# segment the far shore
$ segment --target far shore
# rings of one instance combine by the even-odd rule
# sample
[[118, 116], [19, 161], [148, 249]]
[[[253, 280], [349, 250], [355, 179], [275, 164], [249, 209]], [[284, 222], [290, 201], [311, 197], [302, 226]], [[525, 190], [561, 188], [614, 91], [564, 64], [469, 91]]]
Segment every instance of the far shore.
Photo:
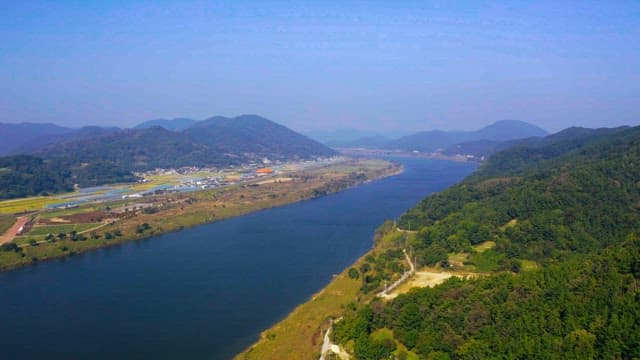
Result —
[[[203, 224], [243, 215], [260, 210], [306, 200], [345, 190], [363, 183], [399, 174], [403, 171], [402, 165], [379, 159], [352, 159], [324, 167], [309, 169], [283, 175], [282, 179], [276, 177], [267, 181], [263, 180], [211, 190], [155, 196], [143, 199], [144, 205], [131, 201], [124, 205], [127, 211], [115, 213], [122, 205], [122, 201], [92, 204], [71, 209], [38, 212], [22, 217], [21, 226], [28, 222], [26, 235], [17, 237], [7, 245], [16, 244], [16, 248], [0, 250], [0, 271], [12, 269], [42, 261], [73, 255], [130, 241], [143, 239]], [[61, 229], [50, 235], [43, 233], [42, 229]], [[39, 235], [29, 235], [39, 229]]]
[[437, 152], [433, 152], [429, 153], [417, 151], [394, 150], [386, 149], [358, 148], [336, 148], [341, 154], [354, 157], [358, 156], [369, 157], [373, 156], [378, 157], [383, 156], [402, 157], [421, 158], [441, 160], [460, 162], [482, 162], [482, 160], [477, 158], [459, 154], [455, 155], [448, 155]]

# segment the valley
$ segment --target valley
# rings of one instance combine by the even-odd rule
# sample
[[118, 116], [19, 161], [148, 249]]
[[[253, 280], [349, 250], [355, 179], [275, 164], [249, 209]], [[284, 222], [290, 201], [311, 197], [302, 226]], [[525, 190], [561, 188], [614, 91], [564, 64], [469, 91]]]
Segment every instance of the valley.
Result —
[[189, 169], [156, 171], [138, 175], [145, 179], [136, 184], [107, 186], [79, 190], [73, 193], [54, 196], [0, 201], [0, 209], [5, 219], [13, 218], [20, 224], [6, 230], [0, 250], [0, 269], [8, 269], [48, 259], [66, 256], [127, 241], [139, 239], [248, 213], [257, 210], [321, 196], [348, 188], [364, 182], [394, 174], [402, 170], [398, 165], [382, 160], [330, 158], [313, 161], [274, 163], [271, 169], [254, 165], [218, 170]]
[[[329, 338], [339, 353], [322, 348], [325, 357], [366, 359], [485, 358], [495, 353], [519, 359], [529, 354], [553, 354], [552, 358], [599, 358], [608, 353], [619, 359], [638, 354], [637, 318], [638, 308], [638, 206], [640, 194], [637, 184], [639, 127], [582, 131], [569, 129], [529, 144], [497, 153], [465, 180], [439, 193], [432, 194], [407, 211], [396, 221], [388, 220], [376, 230], [372, 249], [334, 278], [330, 284], [280, 322], [264, 332], [260, 340], [240, 354], [236, 359], [276, 359], [283, 356], [288, 348], [295, 348], [295, 359], [319, 357], [323, 337], [332, 326]], [[495, 335], [519, 333], [516, 337]]]
[[594, 359], [640, 360], [640, 25], [640, 1], [366, 1], [62, 1], [6, 1], [0, 13], [0, 340], [0, 360], [46, 359], [369, 360]]

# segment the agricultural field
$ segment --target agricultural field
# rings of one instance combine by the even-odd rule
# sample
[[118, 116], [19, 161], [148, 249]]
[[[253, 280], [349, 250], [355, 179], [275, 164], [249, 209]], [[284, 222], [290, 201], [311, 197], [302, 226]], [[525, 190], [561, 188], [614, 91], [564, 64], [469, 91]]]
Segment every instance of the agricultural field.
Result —
[[61, 233], [67, 234], [73, 231], [80, 233], [87, 230], [98, 227], [102, 223], [80, 223], [76, 224], [51, 225], [37, 226], [32, 227], [28, 234], [30, 236], [53, 234], [55, 235]]
[[64, 202], [61, 200], [54, 197], [46, 196], [40, 196], [38, 197], [33, 197], [20, 199], [16, 199], [0, 201], [0, 214], [10, 214], [33, 211], [40, 210], [46, 207], [46, 206]]
[[[66, 208], [50, 209], [38, 209], [54, 199], [46, 197], [10, 201], [15, 209], [16, 203], [32, 208], [26, 228], [26, 234], [16, 237], [13, 242], [20, 247], [16, 250], [0, 251], [0, 270], [28, 264], [38, 261], [75, 254], [128, 241], [140, 239], [205, 223], [242, 215], [258, 210], [278, 206], [316, 197], [343, 190], [363, 182], [397, 173], [402, 167], [389, 162], [361, 159], [310, 168], [300, 171], [272, 177], [261, 177], [242, 183], [191, 192], [177, 192], [125, 199], [118, 198], [111, 201], [96, 201]], [[105, 191], [105, 187], [88, 190], [95, 193]], [[167, 176], [162, 175], [154, 181], [168, 181]], [[67, 194], [66, 199], [76, 196]], [[1, 203], [7, 209], [7, 202]], [[74, 231], [79, 236], [71, 236]], [[86, 192], [78, 196], [86, 196]], [[50, 232], [53, 236], [47, 238]]]

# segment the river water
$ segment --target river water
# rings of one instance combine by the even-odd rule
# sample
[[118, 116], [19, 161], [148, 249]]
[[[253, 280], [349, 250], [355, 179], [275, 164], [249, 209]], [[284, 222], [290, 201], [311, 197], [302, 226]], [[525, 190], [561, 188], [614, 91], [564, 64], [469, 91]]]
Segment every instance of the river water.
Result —
[[257, 340], [260, 332], [276, 322], [327, 284], [337, 274], [371, 248], [373, 231], [385, 220], [397, 217], [429, 193], [441, 190], [460, 180], [475, 169], [475, 164], [411, 158], [395, 159], [405, 165], [404, 173], [321, 198], [257, 212], [244, 216], [59, 260], [50, 261], [0, 274], [0, 359], [56, 358], [83, 359], [176, 359], [228, 359]]

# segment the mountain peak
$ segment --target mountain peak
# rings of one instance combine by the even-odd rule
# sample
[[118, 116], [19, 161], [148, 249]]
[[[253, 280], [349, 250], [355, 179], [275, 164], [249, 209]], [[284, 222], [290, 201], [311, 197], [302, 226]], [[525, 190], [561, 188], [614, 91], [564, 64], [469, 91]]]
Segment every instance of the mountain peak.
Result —
[[476, 131], [447, 131], [437, 130], [425, 131], [406, 136], [391, 142], [387, 145], [393, 148], [408, 150], [433, 151], [435, 150], [447, 148], [460, 143], [482, 141], [502, 142], [533, 137], [545, 137], [548, 133], [544, 130], [527, 122], [516, 120], [501, 120], [484, 127]]
[[175, 118], [173, 119], [155, 119], [146, 121], [139, 124], [134, 127], [136, 129], [140, 129], [147, 128], [155, 126], [159, 126], [165, 129], [172, 131], [180, 131], [193, 126], [197, 121], [192, 119], [186, 118]]
[[222, 149], [235, 149], [242, 153], [278, 158], [287, 158], [294, 154], [299, 157], [320, 156], [328, 156], [336, 154], [333, 150], [290, 129], [273, 121], [258, 115], [246, 114], [231, 118], [222, 116], [215, 116], [202, 121], [198, 122], [184, 132], [197, 142], [216, 146]]
[[500, 120], [481, 129], [476, 132], [477, 136], [477, 140], [483, 140], [504, 141], [520, 139], [530, 137], [543, 137], [549, 134], [548, 132], [538, 126], [519, 120]]

